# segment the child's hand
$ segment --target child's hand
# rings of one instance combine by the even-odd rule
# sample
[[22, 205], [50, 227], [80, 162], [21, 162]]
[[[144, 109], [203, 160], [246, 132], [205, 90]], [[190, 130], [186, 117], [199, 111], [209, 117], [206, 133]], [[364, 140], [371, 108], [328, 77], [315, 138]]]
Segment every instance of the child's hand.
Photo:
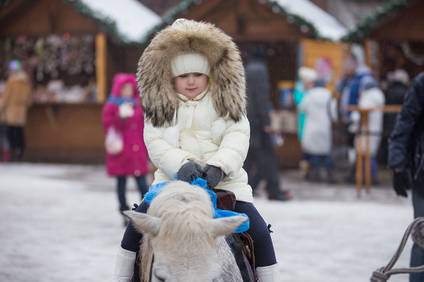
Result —
[[207, 182], [209, 187], [212, 188], [216, 187], [219, 183], [220, 182], [221, 182], [225, 175], [223, 171], [218, 167], [210, 165], [207, 165], [205, 168], [204, 172], [205, 178]]
[[177, 179], [183, 181], [189, 182], [190, 183], [197, 178], [203, 176], [203, 171], [201, 167], [196, 163], [192, 161], [190, 161], [186, 163], [178, 170], [177, 175]]

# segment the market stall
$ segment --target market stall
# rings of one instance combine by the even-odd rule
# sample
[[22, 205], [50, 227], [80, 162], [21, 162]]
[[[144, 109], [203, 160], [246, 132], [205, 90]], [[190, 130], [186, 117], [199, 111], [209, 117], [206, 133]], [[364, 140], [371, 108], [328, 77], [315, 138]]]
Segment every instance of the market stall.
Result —
[[363, 43], [366, 46], [368, 63], [383, 82], [387, 78], [387, 74], [396, 69], [405, 69], [411, 77], [424, 70], [424, 31], [422, 27], [424, 26], [424, 2], [419, 0], [390, 0], [383, 6], [373, 14], [366, 18], [352, 31], [343, 38], [347, 41]]
[[108, 1], [78, 0], [47, 0], [33, 1], [18, 0], [2, 2], [0, 12], [0, 87], [7, 77], [8, 62], [13, 59], [19, 60], [32, 80], [33, 90], [33, 104], [30, 109], [26, 129], [28, 144], [26, 160], [33, 161], [90, 162], [97, 162], [103, 160], [103, 133], [100, 120], [101, 107], [107, 97], [113, 75], [118, 72], [135, 72], [137, 60], [143, 48], [140, 44], [148, 30], [160, 22], [160, 17], [136, 1], [132, 0]]

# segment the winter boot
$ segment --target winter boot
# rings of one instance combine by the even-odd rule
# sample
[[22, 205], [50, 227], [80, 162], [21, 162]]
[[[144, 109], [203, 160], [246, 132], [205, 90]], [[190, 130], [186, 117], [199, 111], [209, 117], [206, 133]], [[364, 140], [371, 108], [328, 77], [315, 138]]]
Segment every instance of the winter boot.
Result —
[[270, 195], [268, 197], [269, 200], [282, 201], [288, 201], [292, 199], [293, 197], [292, 193], [291, 192], [287, 190], [284, 190], [276, 194]]
[[120, 248], [116, 258], [114, 274], [114, 281], [133, 281], [130, 279], [132, 279], [134, 272], [134, 266], [136, 259], [136, 253], [122, 248]]
[[257, 275], [258, 279], [258, 282], [276, 282], [277, 280], [275, 276], [275, 271], [277, 264], [276, 264], [268, 266], [261, 267], [257, 267], [256, 270]]

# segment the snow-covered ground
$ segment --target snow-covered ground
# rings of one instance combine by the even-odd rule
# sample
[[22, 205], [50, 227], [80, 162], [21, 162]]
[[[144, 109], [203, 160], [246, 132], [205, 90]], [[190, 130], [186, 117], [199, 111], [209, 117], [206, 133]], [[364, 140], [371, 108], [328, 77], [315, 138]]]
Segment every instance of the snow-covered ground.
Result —
[[[114, 257], [124, 230], [118, 213], [113, 179], [107, 178], [101, 166], [84, 166], [29, 164], [9, 164], [0, 166], [0, 281], [26, 282], [81, 281], [109, 281], [113, 272]], [[379, 187], [358, 199], [353, 187], [314, 185], [303, 182], [297, 172], [283, 173], [284, 186], [294, 192], [295, 198], [292, 202], [271, 202], [262, 197], [256, 199], [256, 205], [263, 215], [273, 226], [273, 238], [279, 262], [279, 281], [302, 282], [316, 281], [335, 282], [351, 282], [368, 281], [373, 270], [387, 263], [396, 249], [406, 227], [412, 220], [412, 211], [410, 200], [397, 198], [389, 187]], [[408, 265], [410, 244], [397, 265]], [[137, 200], [134, 184], [131, 180], [129, 197], [133, 202]], [[399, 276], [389, 281], [407, 281], [407, 276]]]

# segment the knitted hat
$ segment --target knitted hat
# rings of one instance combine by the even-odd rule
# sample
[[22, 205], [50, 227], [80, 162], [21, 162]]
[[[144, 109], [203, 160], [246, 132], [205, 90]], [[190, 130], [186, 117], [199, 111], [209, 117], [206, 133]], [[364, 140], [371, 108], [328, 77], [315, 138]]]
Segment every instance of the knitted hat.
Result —
[[401, 69], [397, 69], [393, 71], [388, 73], [387, 77], [388, 77], [389, 82], [400, 82], [406, 85], [410, 84], [409, 83], [409, 76], [407, 72], [405, 70]]
[[306, 67], [301, 67], [299, 70], [298, 74], [300, 79], [305, 83], [310, 82], [314, 82], [318, 77], [317, 73], [314, 69]]
[[374, 88], [378, 87], [378, 82], [371, 76], [366, 76], [364, 77], [363, 77], [360, 83], [360, 91], [365, 91]]
[[172, 76], [174, 77], [189, 73], [199, 73], [209, 75], [209, 65], [208, 61], [206, 57], [198, 53], [186, 53], [175, 56], [172, 60], [171, 63]]

